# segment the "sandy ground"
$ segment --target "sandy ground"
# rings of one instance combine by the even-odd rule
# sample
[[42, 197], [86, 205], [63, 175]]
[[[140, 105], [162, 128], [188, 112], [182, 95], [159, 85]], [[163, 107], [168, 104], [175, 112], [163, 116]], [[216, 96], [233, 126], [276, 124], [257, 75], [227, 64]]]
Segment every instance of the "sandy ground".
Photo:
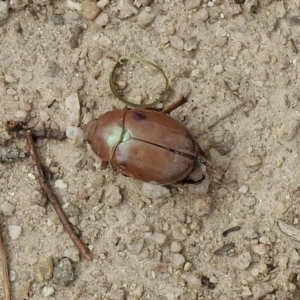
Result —
[[[249, 1], [239, 4], [229, 1], [191, 1], [163, 0], [130, 2], [126, 0], [98, 1], [103, 10], [99, 19], [91, 20], [98, 14], [94, 7], [77, 11], [73, 2], [50, 0], [22, 5], [27, 1], [12, 1], [8, 15], [0, 5], [0, 91], [1, 149], [3, 158], [7, 149], [14, 145], [25, 151], [25, 140], [8, 140], [4, 127], [7, 120], [28, 119], [32, 125], [64, 130], [74, 124], [66, 110], [65, 98], [78, 96], [80, 104], [80, 124], [75, 124], [82, 128], [90, 120], [111, 109], [125, 107], [111, 92], [107, 81], [118, 56], [138, 56], [158, 64], [168, 76], [173, 93], [167, 98], [167, 105], [188, 92], [190, 101], [170, 114], [187, 126], [216, 166], [226, 171], [223, 182], [204, 196], [202, 186], [178, 185], [157, 190], [158, 198], [147, 192], [141, 182], [123, 176], [110, 167], [103, 170], [100, 161], [85, 143], [75, 143], [73, 138], [64, 141], [38, 140], [37, 145], [42, 161], [52, 173], [51, 181], [66, 213], [91, 251], [94, 260], [88, 261], [80, 256], [50, 205], [45, 202], [29, 157], [0, 165], [0, 192], [1, 228], [8, 251], [13, 299], [157, 299], [161, 300], [220, 299], [299, 299], [300, 262], [299, 187], [299, 84], [300, 12], [298, 0], [280, 1]], [[130, 66], [118, 83], [129, 97], [135, 101], [156, 97], [155, 92], [163, 82], [157, 73], [136, 64]], [[240, 230], [221, 236], [225, 229], [240, 225]], [[225, 245], [228, 249], [213, 253]], [[283, 228], [284, 234], [278, 227], [279, 219]], [[1, 298], [4, 292], [0, 284]]]

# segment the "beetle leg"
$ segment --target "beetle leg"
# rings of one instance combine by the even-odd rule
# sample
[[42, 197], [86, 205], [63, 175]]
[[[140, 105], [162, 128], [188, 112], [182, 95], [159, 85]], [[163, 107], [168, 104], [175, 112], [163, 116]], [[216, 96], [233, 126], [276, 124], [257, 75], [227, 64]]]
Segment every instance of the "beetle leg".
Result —
[[183, 104], [187, 102], [187, 98], [183, 96], [181, 96], [181, 98], [174, 103], [165, 108], [160, 111], [163, 113], [168, 114], [170, 113], [177, 108]]

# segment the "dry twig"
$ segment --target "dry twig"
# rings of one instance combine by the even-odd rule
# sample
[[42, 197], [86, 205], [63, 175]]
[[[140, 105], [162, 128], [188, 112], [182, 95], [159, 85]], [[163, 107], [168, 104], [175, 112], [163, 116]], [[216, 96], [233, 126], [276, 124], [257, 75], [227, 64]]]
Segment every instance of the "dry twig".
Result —
[[88, 260], [92, 259], [91, 255], [88, 249], [84, 243], [80, 239], [76, 234], [71, 224], [68, 220], [57, 198], [47, 181], [44, 173], [38, 156], [33, 138], [31, 131], [27, 131], [26, 136], [28, 143], [30, 154], [32, 158], [34, 166], [38, 169], [38, 177], [39, 183], [41, 187], [45, 193], [59, 217], [61, 222], [73, 241], [76, 246], [82, 255]]
[[4, 282], [4, 294], [5, 292], [4, 300], [9, 300], [11, 299], [10, 290], [10, 285], [8, 267], [7, 254], [3, 239], [1, 231], [0, 232], [0, 253], [2, 262], [2, 266]]

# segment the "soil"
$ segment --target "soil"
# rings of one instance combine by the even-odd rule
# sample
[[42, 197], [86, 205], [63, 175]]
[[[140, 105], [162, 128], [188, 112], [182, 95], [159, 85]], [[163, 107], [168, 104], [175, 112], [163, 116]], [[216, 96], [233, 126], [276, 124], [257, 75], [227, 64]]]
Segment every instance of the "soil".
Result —
[[[0, 136], [2, 159], [0, 166], [0, 193], [1, 228], [8, 254], [13, 299], [158, 299], [162, 300], [219, 299], [300, 299], [300, 258], [299, 254], [300, 230], [299, 158], [300, 92], [299, 85], [300, 9], [298, 0], [280, 1], [222, 1], [172, 0], [138, 1], [118, 0], [97, 2], [104, 8], [100, 19], [92, 20], [98, 13], [94, 5], [87, 10], [74, 10], [74, 1], [13, 1], [7, 17], [1, 13], [0, 42]], [[171, 113], [172, 117], [182, 122], [201, 145], [217, 173], [224, 173], [221, 183], [212, 183], [207, 195], [203, 186], [180, 184], [169, 187], [150, 186], [152, 194], [142, 182], [124, 176], [109, 166], [105, 169], [87, 144], [71, 136], [63, 141], [39, 139], [36, 143], [41, 160], [52, 175], [50, 182], [72, 224], [92, 253], [93, 259], [89, 261], [80, 256], [51, 206], [41, 191], [31, 160], [26, 153], [26, 140], [8, 137], [5, 128], [6, 121], [17, 119], [28, 122], [32, 128], [45, 127], [64, 131], [71, 126], [82, 128], [89, 121], [110, 110], [125, 107], [112, 93], [109, 86], [109, 75], [120, 56], [139, 57], [156, 64], [167, 74], [172, 92], [165, 101], [165, 105], [173, 103], [182, 95], [188, 96], [188, 102]], [[149, 67], [131, 61], [117, 83], [127, 98], [136, 103], [155, 99], [165, 83], [161, 75]], [[66, 109], [66, 100], [70, 95], [80, 103], [80, 122], [72, 120]], [[25, 155], [4, 163], [6, 153], [12, 147], [17, 147]], [[225, 230], [236, 226], [238, 230], [222, 235]], [[284, 228], [277, 227], [281, 219]], [[0, 296], [5, 294], [0, 284]], [[74, 104], [74, 114], [79, 113]]]

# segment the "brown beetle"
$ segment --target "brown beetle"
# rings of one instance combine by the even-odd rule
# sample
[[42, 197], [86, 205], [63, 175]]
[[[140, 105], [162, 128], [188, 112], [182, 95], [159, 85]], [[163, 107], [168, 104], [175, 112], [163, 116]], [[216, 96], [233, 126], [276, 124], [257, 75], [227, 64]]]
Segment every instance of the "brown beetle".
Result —
[[[189, 182], [189, 176], [196, 166], [200, 166], [205, 164], [206, 160], [200, 147], [184, 125], [166, 114], [181, 105], [184, 99], [161, 112], [160, 112], [147, 109], [118, 109], [110, 111], [100, 116], [99, 118], [88, 123], [85, 130], [87, 139], [95, 153], [105, 162], [109, 162], [123, 174], [127, 176], [147, 182], [151, 182], [163, 185], [171, 184], [183, 181]], [[200, 182], [204, 177], [202, 172]]]

